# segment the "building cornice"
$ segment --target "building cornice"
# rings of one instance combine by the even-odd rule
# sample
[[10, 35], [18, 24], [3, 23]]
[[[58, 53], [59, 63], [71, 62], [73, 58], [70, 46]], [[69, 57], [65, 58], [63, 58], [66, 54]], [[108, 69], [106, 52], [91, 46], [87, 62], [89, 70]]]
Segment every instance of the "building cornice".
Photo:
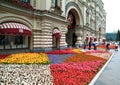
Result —
[[14, 5], [11, 3], [3, 1], [1, 1], [0, 6], [1, 10], [2, 9], [10, 10], [9, 9], [12, 11], [14, 11], [19, 12], [17, 11], [24, 13], [31, 14], [29, 15], [33, 14], [33, 10], [29, 9], [24, 7], [25, 8], [21, 7], [20, 7], [16, 5]]
[[35, 10], [37, 9], [32, 10], [27, 8], [20, 7], [16, 5], [13, 6], [11, 2], [10, 4], [8, 1], [8, 3], [4, 1], [1, 1], [0, 6], [0, 8], [4, 10], [5, 9], [12, 12], [14, 11], [16, 14], [20, 12], [25, 15], [28, 16], [30, 16], [37, 17], [35, 16], [40, 17], [44, 16], [48, 17], [59, 20], [63, 22], [66, 22], [66, 18], [65, 17], [52, 12], [45, 10]]

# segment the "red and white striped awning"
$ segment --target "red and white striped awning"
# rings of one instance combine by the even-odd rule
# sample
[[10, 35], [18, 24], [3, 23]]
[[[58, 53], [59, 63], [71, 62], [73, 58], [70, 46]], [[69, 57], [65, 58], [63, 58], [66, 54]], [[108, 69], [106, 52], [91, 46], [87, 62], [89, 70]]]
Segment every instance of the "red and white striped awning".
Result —
[[32, 33], [30, 29], [25, 25], [20, 23], [12, 22], [8, 22], [0, 24], [0, 34], [7, 34], [20, 35], [26, 35], [30, 36]]
[[61, 36], [61, 32], [57, 29], [54, 29], [53, 32], [53, 36], [54, 36], [58, 38], [62, 37]]

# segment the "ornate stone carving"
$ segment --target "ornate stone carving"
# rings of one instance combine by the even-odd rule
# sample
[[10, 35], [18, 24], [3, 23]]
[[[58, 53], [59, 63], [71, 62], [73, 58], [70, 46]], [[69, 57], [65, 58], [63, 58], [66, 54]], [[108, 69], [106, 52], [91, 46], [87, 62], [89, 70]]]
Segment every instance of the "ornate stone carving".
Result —
[[82, 34], [83, 36], [82, 27], [80, 26], [76, 26], [75, 31], [76, 37], [77, 35], [77, 40], [75, 44], [76, 44], [77, 48], [78, 47], [82, 44]]

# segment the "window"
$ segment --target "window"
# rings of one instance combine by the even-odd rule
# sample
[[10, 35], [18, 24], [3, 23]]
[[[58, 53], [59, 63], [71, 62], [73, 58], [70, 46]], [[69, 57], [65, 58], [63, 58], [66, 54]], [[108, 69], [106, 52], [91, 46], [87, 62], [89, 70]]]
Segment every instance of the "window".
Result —
[[24, 36], [18, 35], [17, 36], [11, 35], [0, 35], [0, 49], [10, 49], [23, 48], [28, 48], [28, 36]]
[[54, 0], [54, 7], [57, 7], [57, 0]]
[[86, 24], [88, 27], [89, 23], [89, 14], [87, 12], [86, 17]]
[[56, 7], [60, 7], [61, 1], [62, 0], [54, 0], [54, 5], [55, 9]]
[[22, 2], [26, 3], [30, 3], [30, 0], [22, 0]]

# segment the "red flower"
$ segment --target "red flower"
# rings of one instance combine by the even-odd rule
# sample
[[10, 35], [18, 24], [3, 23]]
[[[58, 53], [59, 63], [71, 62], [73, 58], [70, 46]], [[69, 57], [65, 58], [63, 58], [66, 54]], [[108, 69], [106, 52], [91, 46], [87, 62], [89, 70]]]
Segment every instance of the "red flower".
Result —
[[54, 85], [79, 85], [88, 84], [95, 75], [97, 73], [98, 69], [104, 62], [103, 60], [100, 60], [96, 61], [89, 61], [74, 63], [69, 63], [57, 64], [53, 64], [50, 66], [52, 77], [53, 75], [53, 81]]
[[64, 50], [56, 50], [48, 52], [45, 53], [49, 54], [74, 54], [76, 53], [71, 50], [73, 49], [66, 49]]
[[2, 59], [6, 58], [9, 54], [2, 54], [4, 55], [0, 54], [0, 59]]

